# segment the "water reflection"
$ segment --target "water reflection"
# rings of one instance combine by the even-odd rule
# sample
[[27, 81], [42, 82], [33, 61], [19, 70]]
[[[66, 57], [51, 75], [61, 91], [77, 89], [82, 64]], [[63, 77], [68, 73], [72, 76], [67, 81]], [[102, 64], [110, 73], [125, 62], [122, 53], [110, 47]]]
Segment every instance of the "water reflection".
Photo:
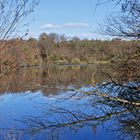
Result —
[[[51, 140], [66, 140], [79, 140], [91, 139], [102, 140], [106, 139], [115, 140], [113, 139], [125, 140], [140, 139], [140, 108], [131, 104], [125, 104], [116, 100], [111, 100], [107, 97], [97, 95], [99, 92], [106, 93], [110, 94], [113, 99], [115, 98], [120, 90], [124, 91], [132, 89], [128, 92], [133, 92], [133, 90], [129, 84], [124, 87], [120, 86], [113, 85], [112, 83], [102, 85], [98, 84], [109, 80], [108, 77], [102, 75], [97, 69], [97, 67], [93, 66], [88, 67], [83, 66], [81, 67], [53, 67], [42, 69], [39, 68], [20, 71], [16, 74], [10, 75], [1, 81], [1, 85], [4, 85], [1, 87], [0, 106], [0, 139], [4, 139], [13, 140], [11, 139], [22, 140], [32, 139]], [[8, 88], [6, 88], [6, 83], [8, 83]], [[121, 99], [127, 98], [126, 96]], [[107, 67], [108, 71], [110, 69]]]
[[[35, 91], [42, 90], [42, 91], [45, 95], [53, 94], [57, 94], [58, 92], [57, 87], [60, 86], [66, 87], [66, 88], [71, 86], [80, 87], [81, 87], [85, 85], [91, 85], [96, 83], [100, 83], [103, 81], [107, 81], [108, 77], [106, 75], [102, 75], [97, 69], [97, 65], [91, 65], [87, 66], [87, 65], [80, 66], [76, 65], [78, 66], [59, 66], [43, 67], [45, 68], [39, 67], [21, 69], [18, 71], [17, 72], [8, 74], [1, 78], [0, 83], [0, 92], [1, 94], [6, 93], [18, 93], [28, 91], [37, 92]], [[106, 68], [107, 70], [107, 65]]]

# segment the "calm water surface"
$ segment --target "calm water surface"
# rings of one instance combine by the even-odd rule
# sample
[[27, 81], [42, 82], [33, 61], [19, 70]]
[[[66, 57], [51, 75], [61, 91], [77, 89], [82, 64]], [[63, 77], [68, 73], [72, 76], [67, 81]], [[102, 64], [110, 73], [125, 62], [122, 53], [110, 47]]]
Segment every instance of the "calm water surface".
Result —
[[[107, 75], [100, 71], [97, 65], [90, 65], [82, 66], [58, 66], [39, 68], [41, 67], [22, 69], [21, 68], [18, 72], [9, 74], [3, 77], [0, 81], [0, 140], [43, 140], [116, 140], [136, 140], [140, 139], [140, 130], [137, 124], [140, 118], [140, 113], [139, 109], [131, 110], [126, 109], [128, 108], [118, 104], [117, 105], [103, 98], [96, 95], [97, 91], [100, 92], [109, 92], [117, 95], [116, 87], [111, 84], [103, 87], [100, 85], [109, 81], [109, 79]], [[108, 66], [104, 66], [104, 69], [113, 74], [112, 70]]]

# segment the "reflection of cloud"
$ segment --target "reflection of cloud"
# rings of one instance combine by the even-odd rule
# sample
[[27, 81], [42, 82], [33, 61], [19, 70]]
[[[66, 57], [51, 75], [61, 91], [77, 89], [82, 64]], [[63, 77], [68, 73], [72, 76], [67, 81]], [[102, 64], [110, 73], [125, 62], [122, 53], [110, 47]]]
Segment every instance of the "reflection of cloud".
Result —
[[89, 24], [87, 23], [76, 23], [72, 22], [74, 23], [71, 22], [70, 23], [66, 23], [61, 25], [53, 24], [49, 23], [51, 24], [46, 24], [42, 26], [42, 29], [48, 29], [46, 30], [50, 29], [54, 29], [67, 28], [78, 28], [76, 29], [81, 28], [88, 28], [89, 26]]

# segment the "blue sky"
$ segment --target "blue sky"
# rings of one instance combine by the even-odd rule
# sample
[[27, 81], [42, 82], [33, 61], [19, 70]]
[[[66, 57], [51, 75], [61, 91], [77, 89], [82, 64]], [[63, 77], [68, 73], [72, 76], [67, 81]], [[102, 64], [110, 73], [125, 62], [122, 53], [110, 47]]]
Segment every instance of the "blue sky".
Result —
[[40, 33], [44, 32], [49, 33], [53, 32], [61, 34], [65, 34], [65, 35], [70, 37], [77, 36], [81, 38], [87, 38], [92, 39], [101, 38], [103, 37], [95, 33], [98, 26], [98, 23], [103, 23], [104, 18], [105, 20], [106, 15], [108, 15], [113, 11], [114, 11], [115, 6], [111, 3], [109, 3], [99, 6], [96, 10], [94, 14], [94, 10], [97, 3], [97, 0], [40, 0], [40, 3], [38, 7], [37, 6], [33, 15], [35, 20], [31, 23], [29, 27], [30, 31], [29, 36], [36, 37], [38, 37]]

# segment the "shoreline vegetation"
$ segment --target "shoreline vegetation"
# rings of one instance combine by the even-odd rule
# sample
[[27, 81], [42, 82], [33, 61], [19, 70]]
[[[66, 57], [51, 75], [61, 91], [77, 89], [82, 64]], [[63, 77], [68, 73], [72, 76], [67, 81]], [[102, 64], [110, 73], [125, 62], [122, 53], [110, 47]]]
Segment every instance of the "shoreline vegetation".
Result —
[[96, 61], [92, 63], [81, 63], [83, 62], [77, 63], [72, 63], [68, 64], [62, 63], [58, 64], [60, 63], [55, 64], [55, 63], [43, 65], [44, 64], [40, 65], [33, 65], [21, 66], [17, 68], [24, 68], [28, 67], [26, 68], [35, 67], [49, 67], [62, 66], [84, 66], [98, 64], [100, 65], [101, 63], [101, 65], [106, 64], [110, 64], [110, 61]]
[[140, 43], [139, 41], [130, 41], [122, 40], [117, 38], [112, 40], [86, 40], [88, 39], [81, 40], [77, 37], [73, 37], [73, 38], [68, 40], [64, 35], [59, 35], [55, 33], [48, 34], [44, 33], [42, 33], [39, 37], [38, 39], [32, 38], [26, 39], [19, 38], [7, 40], [4, 41], [2, 46], [5, 46], [3, 51], [0, 56], [0, 73], [5, 73], [5, 72], [10, 70], [15, 69], [22, 67], [42, 66], [55, 65], [66, 65], [87, 64], [108, 64], [113, 63], [117, 60], [126, 61], [129, 56], [134, 57], [135, 57], [140, 54], [139, 53]]

